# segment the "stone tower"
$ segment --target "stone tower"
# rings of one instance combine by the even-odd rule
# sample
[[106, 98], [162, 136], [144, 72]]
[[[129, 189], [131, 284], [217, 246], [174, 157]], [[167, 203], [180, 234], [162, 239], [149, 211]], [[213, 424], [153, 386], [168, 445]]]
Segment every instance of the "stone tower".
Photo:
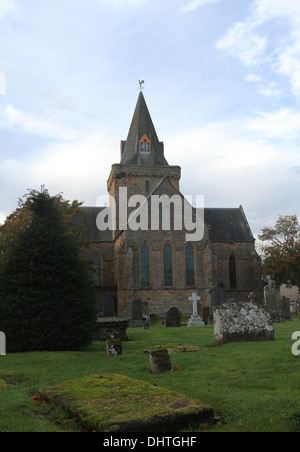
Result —
[[107, 185], [108, 192], [115, 200], [117, 208], [117, 226], [119, 223], [119, 218], [118, 211], [120, 188], [127, 188], [127, 198], [137, 195], [142, 195], [147, 197], [164, 178], [168, 177], [178, 189], [181, 175], [181, 168], [178, 166], [170, 166], [164, 156], [164, 145], [159, 140], [142, 92], [140, 92], [126, 142], [121, 140], [121, 159], [119, 164], [113, 164]]

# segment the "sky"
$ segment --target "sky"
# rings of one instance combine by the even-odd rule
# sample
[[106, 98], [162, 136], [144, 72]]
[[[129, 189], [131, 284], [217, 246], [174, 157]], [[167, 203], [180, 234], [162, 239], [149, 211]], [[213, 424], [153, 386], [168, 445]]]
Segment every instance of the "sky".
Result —
[[139, 80], [145, 80], [143, 92], [160, 141], [164, 142], [166, 158], [169, 164], [181, 166], [182, 176], [180, 188], [185, 195], [205, 195], [205, 207], [243, 207], [255, 237], [263, 227], [274, 225], [279, 215], [300, 215], [299, 197], [300, 177], [300, 0], [42, 0], [0, 0], [0, 224], [17, 206], [18, 199], [32, 189], [39, 189], [44, 184], [52, 196], [62, 193], [65, 199], [82, 201], [86, 205], [95, 206], [107, 191], [106, 184], [112, 164], [120, 162], [120, 140], [126, 140], [139, 92]]

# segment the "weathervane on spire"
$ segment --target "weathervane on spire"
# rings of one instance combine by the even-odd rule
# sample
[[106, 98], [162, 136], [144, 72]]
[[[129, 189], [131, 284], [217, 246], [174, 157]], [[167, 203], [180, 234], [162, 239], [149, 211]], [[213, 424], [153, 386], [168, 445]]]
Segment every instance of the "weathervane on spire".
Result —
[[143, 80], [139, 80], [140, 90], [141, 91], [145, 88], [141, 85], [145, 84], [145, 81]]

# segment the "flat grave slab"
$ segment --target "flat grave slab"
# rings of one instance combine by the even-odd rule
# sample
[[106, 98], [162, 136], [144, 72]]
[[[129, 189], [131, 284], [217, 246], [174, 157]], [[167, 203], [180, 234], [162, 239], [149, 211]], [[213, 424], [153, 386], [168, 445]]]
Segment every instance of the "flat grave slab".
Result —
[[160, 387], [141, 380], [135, 380], [126, 376], [115, 374], [107, 375], [94, 375], [75, 380], [65, 382], [39, 391], [40, 397], [48, 402], [53, 402], [64, 407], [72, 417], [76, 418], [86, 430], [100, 432], [157, 432], [178, 431], [186, 427], [197, 428], [200, 424], [213, 422], [213, 409], [198, 400], [193, 400], [183, 394]]

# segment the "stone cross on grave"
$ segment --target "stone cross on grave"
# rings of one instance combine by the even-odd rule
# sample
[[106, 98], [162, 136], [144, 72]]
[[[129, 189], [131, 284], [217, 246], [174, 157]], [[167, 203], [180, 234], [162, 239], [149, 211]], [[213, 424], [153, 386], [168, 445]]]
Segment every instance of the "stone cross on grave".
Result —
[[199, 295], [198, 297], [196, 293], [193, 293], [191, 297], [189, 297], [189, 300], [193, 302], [193, 315], [198, 315], [198, 311], [197, 302], [201, 300], [201, 298]]
[[198, 315], [198, 311], [197, 302], [201, 300], [201, 297], [196, 295], [198, 294], [197, 293], [193, 293], [191, 297], [189, 297], [189, 300], [193, 302], [193, 314], [190, 319], [187, 325], [188, 327], [199, 326], [204, 326], [205, 324], [202, 320], [202, 318]]

